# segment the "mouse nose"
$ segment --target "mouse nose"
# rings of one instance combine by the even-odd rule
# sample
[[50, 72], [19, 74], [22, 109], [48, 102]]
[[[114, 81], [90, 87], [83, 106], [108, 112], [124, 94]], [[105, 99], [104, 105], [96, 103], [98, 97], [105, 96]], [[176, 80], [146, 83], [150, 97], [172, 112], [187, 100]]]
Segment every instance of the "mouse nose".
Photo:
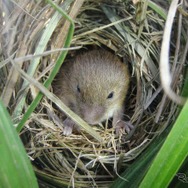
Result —
[[100, 123], [103, 118], [105, 110], [105, 108], [101, 106], [92, 106], [88, 105], [90, 106], [83, 106], [82, 110], [81, 108], [82, 117], [87, 123], [92, 125]]

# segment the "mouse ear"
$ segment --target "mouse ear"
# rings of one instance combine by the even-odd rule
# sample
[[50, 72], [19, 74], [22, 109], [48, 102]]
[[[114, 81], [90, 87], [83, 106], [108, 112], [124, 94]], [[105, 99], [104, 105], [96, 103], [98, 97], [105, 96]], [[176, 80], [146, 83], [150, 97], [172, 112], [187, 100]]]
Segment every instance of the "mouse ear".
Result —
[[114, 91], [113, 91], [108, 95], [107, 99], [109, 99], [113, 98], [114, 94]]

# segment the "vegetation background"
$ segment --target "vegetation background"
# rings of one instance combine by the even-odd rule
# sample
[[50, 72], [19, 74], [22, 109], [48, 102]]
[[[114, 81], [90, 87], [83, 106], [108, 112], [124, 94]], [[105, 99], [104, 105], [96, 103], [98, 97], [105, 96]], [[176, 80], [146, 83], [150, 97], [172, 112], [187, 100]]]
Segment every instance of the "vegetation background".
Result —
[[[1, 96], [0, 111], [0, 148], [1, 152], [0, 159], [0, 187], [119, 187], [165, 187], [173, 185], [173, 187], [186, 187], [188, 182], [187, 162], [188, 146], [188, 122], [187, 118], [188, 106], [186, 99], [188, 95], [187, 53], [188, 47], [188, 27], [187, 14], [188, 5], [186, 0], [158, 1], [142, 0], [138, 1], [126, 0], [116, 0], [112, 2], [105, 0], [69, 0], [45, 1], [41, 0], [33, 1], [26, 0], [10, 1], [1, 0], [0, 53], [0, 92]], [[122, 134], [117, 139], [112, 128], [107, 123], [104, 127], [97, 125], [91, 128], [81, 119], [68, 108], [54, 95], [51, 85], [63, 62], [68, 60], [83, 50], [88, 50], [94, 47], [99, 48], [104, 48], [111, 51], [121, 58], [124, 63], [128, 63], [132, 77], [130, 91], [127, 97], [125, 109], [126, 118], [134, 124], [134, 128], [129, 135]], [[81, 134], [74, 133], [68, 137], [62, 135], [63, 126], [61, 122], [61, 111], [57, 110], [54, 104], [78, 123], [83, 130]]]

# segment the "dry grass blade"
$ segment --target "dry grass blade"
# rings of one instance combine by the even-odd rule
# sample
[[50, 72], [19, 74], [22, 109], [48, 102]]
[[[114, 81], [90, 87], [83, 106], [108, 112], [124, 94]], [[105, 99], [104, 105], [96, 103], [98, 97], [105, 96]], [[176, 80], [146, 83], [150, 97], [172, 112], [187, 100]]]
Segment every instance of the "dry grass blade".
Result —
[[31, 84], [32, 84], [37, 87], [37, 89], [43, 93], [45, 95], [55, 104], [66, 113], [67, 116], [72, 117], [72, 118], [77, 124], [82, 126], [85, 130], [87, 132], [95, 138], [100, 142], [102, 142], [102, 139], [98, 133], [91, 129], [89, 125], [88, 125], [78, 116], [73, 112], [59, 99], [54, 95], [47, 90], [43, 85], [39, 83], [34, 79], [28, 75], [22, 70], [21, 69], [18, 64], [15, 64], [15, 62], [13, 60], [11, 61], [14, 68]]
[[[69, 115], [82, 124], [82, 120], [73, 115], [71, 111], [52, 95], [53, 88], [50, 88], [50, 92], [41, 87], [41, 83], [48, 79], [59, 54], [58, 49], [62, 49], [69, 26], [69, 23], [44, 1], [28, 1], [18, 0], [16, 4], [8, 1], [0, 7], [0, 11], [5, 13], [0, 22], [5, 21], [1, 25], [1, 41], [0, 90], [2, 98], [9, 110], [15, 123], [19, 122], [39, 91], [32, 84], [36, 85], [46, 95], [26, 123], [21, 135], [29, 156], [33, 159], [33, 164], [39, 179], [58, 186], [87, 187], [109, 187], [114, 177], [118, 176], [126, 168], [127, 162], [131, 163], [148, 145], [152, 139], [165, 129], [175, 118], [177, 114], [177, 106], [169, 100], [162, 90], [159, 74], [159, 61], [162, 38], [167, 11], [168, 1], [149, 1], [145, 4], [132, 4], [132, 0], [124, 1], [89, 0], [85, 1], [81, 0], [57, 0], [56, 4], [65, 10], [74, 21], [75, 31], [66, 61], [84, 50], [89, 50], [95, 48], [103, 48], [113, 52], [121, 58], [123, 62], [128, 64], [132, 75], [130, 88], [125, 105], [125, 119], [134, 124], [135, 128], [130, 135], [120, 134], [118, 138], [110, 124], [110, 120], [103, 125], [96, 125], [91, 128], [87, 126], [87, 131], [82, 130], [80, 134], [76, 132], [67, 137], [62, 134], [63, 128], [61, 111], [58, 111], [54, 104], [61, 106], [62, 110], [67, 109]], [[172, 37], [170, 42], [171, 50], [169, 56], [170, 63], [172, 62], [173, 81], [172, 88], [179, 94], [183, 81], [183, 66], [185, 65], [188, 42], [186, 38], [187, 23], [182, 13], [178, 20], [174, 19], [174, 24], [179, 24], [177, 41], [175, 41], [176, 32], [171, 33]], [[145, 10], [141, 20], [137, 19], [143, 9]], [[178, 15], [184, 9], [183, 5], [178, 8]], [[14, 70], [14, 65], [18, 65], [19, 72]], [[27, 83], [23, 80], [22, 75], [28, 78]], [[9, 61], [15, 62], [13, 67]], [[78, 46], [84, 48], [77, 50]], [[92, 132], [94, 130], [94, 138]]]
[[[166, 93], [171, 99], [179, 104], [184, 104], [186, 99], [177, 95], [171, 88], [172, 79], [171, 78], [170, 71], [170, 67], [168, 57], [169, 48], [170, 44], [170, 40], [172, 25], [176, 10], [177, 10], [178, 2], [177, 0], [173, 0], [171, 5], [170, 7], [164, 32], [164, 39], [162, 45], [161, 53], [160, 66], [161, 77], [162, 85]], [[188, 50], [186, 47], [186, 51]]]

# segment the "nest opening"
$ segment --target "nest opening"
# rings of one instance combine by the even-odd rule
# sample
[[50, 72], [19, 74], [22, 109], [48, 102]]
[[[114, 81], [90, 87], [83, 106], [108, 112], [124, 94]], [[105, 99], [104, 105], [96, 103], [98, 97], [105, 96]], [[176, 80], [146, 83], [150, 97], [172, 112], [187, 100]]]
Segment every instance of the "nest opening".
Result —
[[[162, 132], [166, 126], [174, 120], [173, 118], [177, 111], [176, 105], [165, 98], [160, 85], [158, 65], [162, 34], [164, 23], [157, 13], [153, 11], [147, 12], [145, 24], [140, 34], [138, 24], [142, 28], [142, 22], [136, 21], [135, 14], [136, 8], [131, 2], [117, 1], [111, 2], [99, 0], [95, 1], [86, 1], [77, 12], [75, 32], [71, 45], [72, 47], [81, 46], [84, 51], [90, 50], [94, 48], [104, 48], [111, 51], [121, 58], [124, 63], [128, 63], [131, 75], [131, 79], [130, 88], [126, 98], [125, 109], [125, 118], [129, 120], [135, 126], [135, 130], [132, 135], [123, 134], [119, 137], [115, 136], [113, 128], [105, 126], [101, 127], [97, 125], [92, 127], [103, 139], [103, 143], [99, 143], [90, 135], [83, 131], [71, 135], [67, 137], [62, 134], [62, 129], [52, 118], [53, 114], [62, 115], [49, 99], [45, 95], [40, 104], [31, 115], [22, 131], [21, 136], [28, 154], [33, 161], [36, 173], [40, 179], [50, 179], [58, 185], [58, 181], [62, 181], [65, 185], [69, 185], [74, 182], [75, 187], [102, 186], [108, 186], [116, 176], [118, 176], [148, 145], [151, 140]], [[18, 48], [18, 56], [25, 55], [33, 52], [39, 43], [39, 39], [43, 36], [43, 29], [47, 28], [47, 23], [55, 14], [54, 10], [47, 5], [39, 1], [35, 10], [35, 3], [27, 1], [28, 6], [24, 5], [30, 13], [30, 15], [37, 15], [38, 20], [31, 22], [32, 19], [23, 13], [16, 16], [24, 23], [20, 23], [23, 29], [22, 33], [19, 36], [20, 42], [16, 36], [14, 39]], [[18, 120], [25, 112], [35, 97], [38, 92], [31, 84], [29, 90], [23, 87], [23, 80], [19, 79], [16, 82], [17, 88], [9, 104], [11, 114]], [[34, 77], [42, 83], [47, 77], [57, 58], [57, 54], [53, 54], [41, 58], [40, 64], [36, 67]], [[65, 19], [61, 18], [58, 23], [49, 42], [47, 43], [48, 49], [57, 48], [57, 39], [62, 36], [61, 30], [66, 24]], [[14, 113], [18, 99], [23, 96], [24, 91], [27, 93], [22, 113], [18, 117]], [[81, 51], [70, 49], [67, 59], [72, 58]], [[67, 7], [69, 13], [75, 8], [74, 3]], [[22, 65], [23, 69], [27, 71], [30, 63]], [[60, 6], [66, 6], [64, 2], [59, 1]], [[25, 52], [20, 46], [24, 44], [26, 48]], [[9, 51], [14, 52], [16, 47], [12, 47]], [[44, 20], [40, 19], [40, 15], [44, 16]], [[182, 86], [177, 84], [176, 89]], [[35, 28], [40, 23], [41, 27]], [[5, 86], [5, 80], [1, 85]], [[31, 27], [27, 27], [29, 22]], [[21, 31], [19, 27], [17, 32]], [[17, 10], [16, 6], [13, 10]], [[16, 20], [12, 20], [11, 24]], [[10, 35], [14, 35], [11, 31]]]

